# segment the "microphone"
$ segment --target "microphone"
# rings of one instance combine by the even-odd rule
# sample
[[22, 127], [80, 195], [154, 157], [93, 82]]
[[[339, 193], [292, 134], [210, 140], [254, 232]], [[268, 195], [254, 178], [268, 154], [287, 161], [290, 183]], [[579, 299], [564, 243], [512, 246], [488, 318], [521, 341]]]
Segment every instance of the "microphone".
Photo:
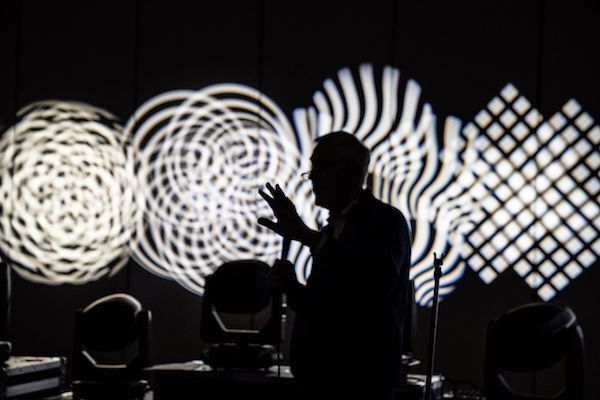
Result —
[[281, 260], [286, 260], [288, 256], [290, 248], [291, 243], [291, 239], [284, 237], [283, 239], [281, 253]]

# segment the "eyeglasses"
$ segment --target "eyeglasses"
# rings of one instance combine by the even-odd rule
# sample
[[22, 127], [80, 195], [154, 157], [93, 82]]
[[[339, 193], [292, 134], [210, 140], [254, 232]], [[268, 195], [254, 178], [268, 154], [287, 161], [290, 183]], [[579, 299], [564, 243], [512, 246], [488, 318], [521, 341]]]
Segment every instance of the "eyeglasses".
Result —
[[314, 177], [319, 177], [327, 174], [336, 171], [338, 167], [342, 166], [344, 165], [336, 164], [323, 168], [315, 169], [311, 169], [311, 170], [300, 174], [302, 180], [308, 180], [316, 178]]
[[300, 175], [303, 180], [308, 180], [320, 177], [328, 174], [333, 173], [339, 172], [339, 168], [347, 168], [349, 164], [345, 163], [337, 162], [332, 163], [320, 162], [317, 168], [314, 168], [315, 165], [313, 163], [313, 168], [309, 171], [305, 172]]

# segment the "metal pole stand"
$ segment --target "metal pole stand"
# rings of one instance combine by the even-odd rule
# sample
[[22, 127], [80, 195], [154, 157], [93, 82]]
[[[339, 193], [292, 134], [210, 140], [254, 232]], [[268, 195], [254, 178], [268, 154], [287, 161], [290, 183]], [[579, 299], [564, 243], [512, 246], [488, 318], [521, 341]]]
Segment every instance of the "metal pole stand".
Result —
[[437, 329], [439, 306], [439, 283], [442, 273], [441, 267], [443, 264], [443, 258], [437, 258], [437, 254], [434, 252], [434, 292], [432, 300], [432, 305], [429, 342], [428, 364], [425, 388], [425, 395], [424, 400], [432, 400], [432, 380], [434, 367], [437, 337]]

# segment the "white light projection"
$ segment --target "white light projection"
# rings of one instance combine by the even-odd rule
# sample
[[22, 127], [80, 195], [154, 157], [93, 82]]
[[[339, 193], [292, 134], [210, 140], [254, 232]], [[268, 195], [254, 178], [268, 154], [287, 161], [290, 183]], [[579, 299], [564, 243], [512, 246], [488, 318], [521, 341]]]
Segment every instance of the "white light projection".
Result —
[[19, 110], [17, 124], [5, 131], [0, 141], [0, 249], [16, 272], [26, 279], [47, 284], [74, 283], [86, 283], [117, 272], [127, 262], [134, 215], [131, 157], [127, 154], [128, 144], [115, 117], [105, 111], [83, 103], [56, 101], [41, 101]]
[[596, 262], [600, 253], [598, 192], [600, 185], [598, 177], [600, 131], [588, 114], [582, 113], [576, 101], [572, 100], [547, 123], [541, 124], [541, 117], [510, 83], [502, 90], [501, 99], [497, 97], [476, 118], [477, 125], [470, 123], [461, 130], [461, 123], [455, 118], [446, 118], [441, 136], [436, 133], [436, 119], [427, 103], [418, 111], [420, 88], [413, 80], [407, 83], [400, 113], [398, 84], [399, 72], [391, 67], [384, 70], [381, 91], [377, 90], [370, 65], [362, 65], [359, 70], [359, 85], [355, 83], [350, 70], [341, 69], [336, 80], [325, 80], [323, 92], [316, 92], [312, 108], [295, 110], [295, 120], [298, 131], [304, 136], [316, 137], [333, 130], [344, 129], [355, 133], [372, 151], [370, 170], [373, 191], [378, 198], [399, 208], [412, 222], [413, 232], [411, 277], [415, 283], [417, 301], [422, 305], [430, 304], [433, 290], [432, 253], [445, 254], [440, 292], [442, 296], [452, 291], [454, 283], [462, 276], [465, 264], [477, 271], [484, 282], [489, 283], [511, 264], [544, 301], [548, 301], [586, 268]]
[[[267, 182], [278, 182], [290, 196], [304, 220], [314, 229], [325, 224], [326, 211], [315, 206], [310, 183], [301, 179], [300, 174], [308, 170], [315, 138], [335, 130], [354, 132], [372, 151], [369, 182], [376, 197], [400, 209], [411, 222], [413, 239], [410, 277], [415, 281], [416, 299], [422, 306], [430, 303], [433, 290], [433, 252], [444, 256], [440, 295], [449, 294], [468, 266], [487, 284], [510, 267], [546, 302], [599, 259], [600, 208], [597, 203], [600, 190], [600, 129], [574, 99], [546, 121], [510, 83], [466, 126], [453, 116], [438, 122], [430, 104], [422, 103], [419, 84], [411, 80], [401, 88], [399, 70], [386, 66], [378, 83], [371, 65], [362, 64], [356, 76], [346, 67], [314, 94], [314, 106], [294, 110], [293, 126], [274, 102], [253, 88], [232, 84], [217, 84], [198, 91], [173, 91], [151, 98], [134, 113], [122, 134], [112, 116], [82, 104], [49, 102], [36, 104], [21, 112], [21, 122], [2, 138], [1, 246], [23, 276], [42, 282], [84, 282], [118, 270], [127, 254], [123, 247], [129, 237], [132, 220], [135, 225], [131, 254], [141, 266], [162, 277], [174, 280], [196, 294], [203, 295], [204, 278], [227, 260], [254, 258], [270, 263], [280, 255], [280, 238], [256, 223], [257, 216], [268, 216], [270, 209], [256, 192]], [[302, 282], [310, 275], [311, 261], [309, 250], [293, 242], [289, 255]], [[127, 138], [131, 138], [131, 154], [127, 153]], [[134, 214], [133, 195], [139, 212]], [[66, 202], [70, 207], [55, 207]]]
[[269, 215], [271, 210], [258, 194], [258, 190], [267, 182], [280, 182], [287, 192], [295, 193], [307, 184], [301, 180], [300, 174], [307, 167], [301, 157], [293, 130], [278, 106], [255, 90], [243, 85], [213, 85], [200, 91], [174, 91], [152, 98], [138, 109], [125, 129], [132, 134], [135, 153], [135, 167], [138, 184], [138, 202], [144, 218], [139, 220], [133, 245], [133, 256], [140, 264], [161, 277], [175, 280], [194, 293], [203, 294], [204, 278], [225, 262], [238, 259], [260, 259], [272, 263], [280, 254], [281, 238], [256, 223], [258, 216]]
[[547, 121], [543, 122], [539, 113], [510, 83], [475, 118], [475, 122], [468, 125], [464, 130], [477, 137], [475, 144], [478, 154], [478, 165], [474, 178], [485, 186], [487, 193], [481, 200], [482, 208], [473, 214], [473, 227], [466, 232], [466, 242], [462, 252], [465, 261], [488, 284], [500, 273], [511, 267], [545, 301], [550, 300], [572, 280], [597, 261], [600, 254], [600, 208], [598, 204], [600, 160], [598, 148], [600, 141], [600, 128], [575, 100], [571, 100]]
[[[556, 128], [560, 116], [553, 117], [550, 124], [540, 125], [541, 117], [510, 84], [502, 93], [503, 101], [515, 109], [507, 113], [496, 98], [490, 105], [490, 112], [483, 112], [463, 128], [460, 120], [450, 117], [439, 124], [429, 104], [420, 104], [420, 86], [410, 79], [402, 93], [398, 69], [385, 67], [380, 84], [376, 83], [372, 66], [363, 64], [356, 80], [349, 69], [341, 70], [336, 79], [325, 80], [323, 91], [315, 92], [313, 107], [295, 109], [293, 129], [275, 103], [251, 88], [238, 85], [216, 85], [198, 92], [182, 91], [157, 96], [139, 109], [128, 128], [134, 137], [137, 171], [145, 217], [139, 229], [133, 253], [140, 263], [161, 276], [175, 279], [191, 290], [201, 295], [205, 276], [229, 259], [256, 257], [269, 262], [278, 256], [279, 238], [255, 225], [256, 216], [269, 211], [254, 192], [267, 181], [282, 183], [305, 220], [312, 228], [324, 224], [327, 212], [314, 206], [310, 184], [299, 180], [299, 173], [308, 170], [314, 139], [330, 131], [345, 130], [355, 133], [371, 150], [370, 181], [375, 196], [401, 210], [410, 219], [413, 233], [411, 278], [415, 281], [417, 301], [424, 306], [430, 302], [433, 288], [432, 271], [433, 252], [445, 255], [440, 295], [450, 294], [468, 264], [487, 284], [514, 261], [515, 271], [524, 277], [543, 300], [547, 300], [596, 260], [599, 252], [597, 204], [598, 182], [598, 131], [587, 114], [574, 111], [574, 100], [565, 113], [573, 122], [569, 128]], [[543, 149], [546, 142], [537, 143], [550, 131], [536, 128], [554, 126], [568, 144], [578, 142], [578, 149], [561, 148], [556, 138], [548, 142], [554, 157], [560, 157], [562, 169], [555, 161], [547, 172], [543, 169], [546, 151], [533, 151], [531, 142]], [[310, 274], [310, 252], [294, 241], [288, 257], [294, 261], [301, 282]], [[529, 202], [534, 221], [517, 227], [507, 217], [510, 211], [519, 223], [529, 214], [517, 215], [518, 202]], [[544, 181], [562, 190], [545, 193]], [[543, 205], [538, 197], [555, 196], [554, 202]], [[563, 248], [552, 254], [551, 239]], [[236, 174], [252, 164], [255, 170]], [[564, 174], [581, 186], [574, 188]], [[501, 136], [510, 127], [513, 136]], [[524, 181], [520, 169], [530, 176]], [[553, 212], [563, 224], [558, 227]], [[534, 261], [532, 253], [542, 251]], [[549, 267], [548, 256], [555, 260]]]
[[[443, 152], [437, 139], [436, 118], [429, 104], [424, 104], [419, 111], [420, 87], [416, 82], [409, 80], [402, 96], [399, 86], [399, 70], [389, 67], [384, 69], [380, 86], [375, 81], [372, 66], [365, 64], [359, 68], [359, 84], [355, 83], [350, 69], [344, 69], [339, 72], [337, 80], [325, 80], [324, 92], [317, 92], [313, 98], [315, 107], [295, 110], [295, 121], [300, 135], [313, 138], [335, 130], [344, 130], [355, 133], [372, 152], [370, 170], [373, 192], [378, 198], [400, 209], [413, 225], [412, 261], [411, 278], [415, 281], [417, 302], [424, 304], [430, 302], [433, 253], [444, 254], [444, 274], [441, 280], [440, 295], [453, 291], [453, 285], [462, 275], [464, 268], [463, 263], [457, 263], [460, 253], [451, 244], [463, 238], [457, 234], [459, 226], [453, 216], [468, 199], [463, 195], [460, 201], [454, 201], [460, 193], [449, 190], [453, 181], [460, 172], [458, 137], [461, 125], [457, 119], [450, 117], [445, 122], [444, 137], [452, 151]], [[435, 199], [446, 195], [446, 201], [439, 204]]]

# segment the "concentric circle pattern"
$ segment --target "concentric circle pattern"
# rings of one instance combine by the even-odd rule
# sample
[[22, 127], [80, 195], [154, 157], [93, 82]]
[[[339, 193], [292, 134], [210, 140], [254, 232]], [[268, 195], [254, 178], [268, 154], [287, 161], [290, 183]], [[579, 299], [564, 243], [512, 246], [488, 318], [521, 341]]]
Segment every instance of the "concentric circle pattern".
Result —
[[127, 262], [134, 211], [131, 165], [128, 161], [127, 144], [116, 118], [106, 111], [81, 103], [53, 101], [44, 101], [30, 105], [19, 112], [17, 124], [4, 132], [0, 142], [0, 248], [13, 267], [21, 276], [34, 281], [51, 284], [88, 282], [118, 271]]
[[271, 210], [258, 194], [258, 190], [267, 182], [278, 182], [289, 192], [300, 183], [301, 162], [293, 130], [277, 106], [254, 90], [240, 85], [215, 85], [199, 91], [180, 91], [167, 93], [151, 99], [140, 107], [125, 129], [134, 136], [135, 169], [139, 188], [139, 202], [145, 218], [139, 220], [133, 245], [133, 255], [140, 264], [160, 276], [173, 279], [197, 294], [203, 294], [204, 278], [225, 262], [238, 259], [260, 259], [270, 263], [279, 256], [281, 238], [256, 223], [258, 216], [269, 216]]

